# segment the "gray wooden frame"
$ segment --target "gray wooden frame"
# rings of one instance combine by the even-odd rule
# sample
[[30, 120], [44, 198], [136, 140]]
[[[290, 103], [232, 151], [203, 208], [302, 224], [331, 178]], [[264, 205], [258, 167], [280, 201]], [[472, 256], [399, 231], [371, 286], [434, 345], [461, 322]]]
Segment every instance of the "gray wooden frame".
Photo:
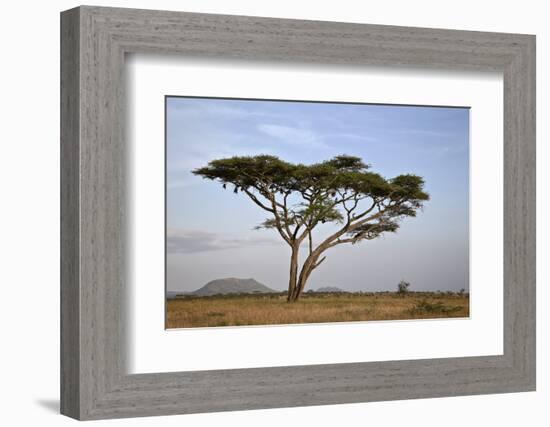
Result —
[[[527, 35], [460, 31], [173, 12], [91, 7], [84, 6], [61, 13], [61, 413], [79, 419], [94, 419], [285, 407], [535, 390], [535, 36]], [[366, 64], [441, 68], [453, 70], [493, 70], [504, 74], [504, 355], [436, 359], [128, 375], [125, 370], [125, 285], [126, 269], [124, 104], [125, 100], [124, 67], [125, 53], [165, 53], [196, 57], [239, 58], [357, 66]]]

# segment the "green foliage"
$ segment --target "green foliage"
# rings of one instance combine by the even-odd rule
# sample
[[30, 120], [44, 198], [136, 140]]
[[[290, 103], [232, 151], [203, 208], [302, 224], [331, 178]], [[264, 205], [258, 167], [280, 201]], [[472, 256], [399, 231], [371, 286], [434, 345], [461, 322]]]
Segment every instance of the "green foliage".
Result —
[[271, 155], [260, 155], [256, 156], [242, 156], [210, 161], [208, 166], [196, 169], [192, 172], [207, 179], [214, 180], [227, 184], [232, 184], [239, 190], [254, 188], [261, 192], [266, 191], [284, 194], [288, 192], [299, 192], [310, 196], [322, 192], [335, 196], [337, 192], [352, 191], [370, 196], [391, 197], [394, 201], [402, 198], [422, 200], [428, 200], [428, 195], [421, 190], [424, 183], [423, 178], [413, 175], [401, 175], [390, 180], [386, 180], [378, 174], [368, 171], [369, 166], [365, 164], [357, 157], [341, 155], [329, 160], [311, 165], [297, 164], [291, 164]]
[[401, 295], [403, 295], [409, 292], [410, 283], [406, 281], [402, 280], [398, 283], [397, 288], [397, 293]]
[[[235, 193], [244, 192], [265, 210], [270, 211], [273, 215], [256, 228], [306, 227], [310, 229], [321, 223], [336, 223], [351, 222], [362, 217], [359, 206], [367, 199], [377, 207], [378, 215], [375, 221], [363, 223], [349, 229], [349, 234], [354, 242], [364, 239], [372, 239], [385, 232], [395, 232], [399, 226], [397, 220], [407, 216], [415, 216], [416, 212], [429, 197], [423, 190], [424, 180], [419, 176], [406, 174], [388, 180], [376, 173], [370, 171], [370, 166], [366, 164], [358, 157], [341, 155], [319, 163], [309, 165], [289, 163], [271, 155], [239, 156], [211, 161], [207, 166], [194, 170], [193, 173], [207, 179], [220, 182], [224, 188], [231, 184]], [[299, 195], [301, 202], [290, 205], [290, 199]]]

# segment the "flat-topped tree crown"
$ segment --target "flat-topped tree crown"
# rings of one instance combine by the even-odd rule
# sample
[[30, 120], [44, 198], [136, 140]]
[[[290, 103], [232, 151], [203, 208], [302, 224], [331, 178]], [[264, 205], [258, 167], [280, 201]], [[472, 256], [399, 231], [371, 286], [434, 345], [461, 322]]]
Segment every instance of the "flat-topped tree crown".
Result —
[[[399, 227], [399, 220], [405, 217], [413, 217], [429, 196], [424, 190], [424, 179], [416, 175], [406, 174], [388, 179], [370, 170], [370, 166], [357, 156], [340, 155], [328, 160], [310, 165], [290, 163], [270, 155], [238, 156], [210, 161], [207, 166], [194, 170], [193, 174], [221, 183], [224, 188], [231, 184], [235, 193], [244, 193], [258, 206], [271, 214], [258, 228], [274, 228], [291, 248], [291, 263], [288, 296], [290, 302], [298, 299], [312, 271], [325, 260], [320, 256], [329, 248], [340, 244], [371, 240], [386, 232], [396, 232]], [[337, 230], [314, 246], [313, 231], [318, 224], [337, 223]], [[301, 245], [307, 238], [309, 253], [298, 273], [298, 253]]]

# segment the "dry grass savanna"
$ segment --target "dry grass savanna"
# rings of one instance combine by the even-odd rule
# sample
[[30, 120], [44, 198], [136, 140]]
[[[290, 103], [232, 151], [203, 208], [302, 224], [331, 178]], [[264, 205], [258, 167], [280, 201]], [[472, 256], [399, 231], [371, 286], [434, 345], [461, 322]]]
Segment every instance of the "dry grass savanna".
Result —
[[220, 295], [199, 297], [195, 296], [182, 296], [167, 300], [166, 328], [175, 328], [291, 324], [366, 321], [469, 317], [469, 294], [449, 292], [408, 292], [403, 295], [393, 292], [353, 293], [315, 293], [304, 293], [299, 301], [288, 303], [286, 293], [260, 294]]

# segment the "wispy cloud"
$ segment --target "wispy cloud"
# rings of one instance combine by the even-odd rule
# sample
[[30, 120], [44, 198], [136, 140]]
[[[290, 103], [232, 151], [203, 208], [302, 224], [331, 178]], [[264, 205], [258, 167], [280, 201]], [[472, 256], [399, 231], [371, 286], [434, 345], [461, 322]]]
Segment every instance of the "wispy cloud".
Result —
[[355, 140], [359, 141], [374, 142], [380, 139], [375, 137], [364, 135], [359, 133], [345, 132], [339, 132], [337, 133], [330, 133], [323, 136], [324, 139], [332, 139], [336, 140], [341, 139]]
[[273, 113], [257, 108], [245, 108], [235, 105], [231, 105], [231, 101], [226, 101], [214, 102], [214, 100], [206, 101], [203, 99], [183, 99], [179, 98], [179, 102], [170, 102], [170, 113], [179, 119], [188, 118], [197, 118], [201, 119], [207, 117], [211, 119], [240, 119], [265, 118], [275, 119], [282, 118], [280, 114]]
[[268, 124], [264, 123], [257, 126], [258, 131], [268, 136], [289, 144], [296, 144], [312, 146], [319, 148], [322, 147], [326, 147], [326, 144], [321, 140], [323, 140], [322, 136], [310, 129], [274, 124]]
[[419, 129], [414, 128], [410, 129], [389, 130], [391, 132], [404, 135], [410, 135], [423, 136], [441, 138], [448, 138], [453, 136], [452, 132], [447, 132], [443, 131], [426, 129]]
[[[468, 139], [461, 135], [457, 135], [457, 131], [435, 130], [416, 128], [405, 128], [403, 129], [395, 129], [389, 130], [390, 134], [396, 135], [399, 140], [394, 142], [398, 146], [410, 146], [414, 144], [416, 150], [435, 155], [456, 154], [468, 151]], [[391, 138], [387, 140], [388, 145], [393, 142]]]
[[167, 232], [167, 253], [193, 253], [211, 251], [215, 251], [252, 246], [258, 246], [271, 245], [279, 243], [277, 240], [261, 236], [241, 238], [201, 230], [179, 229], [169, 229]]

